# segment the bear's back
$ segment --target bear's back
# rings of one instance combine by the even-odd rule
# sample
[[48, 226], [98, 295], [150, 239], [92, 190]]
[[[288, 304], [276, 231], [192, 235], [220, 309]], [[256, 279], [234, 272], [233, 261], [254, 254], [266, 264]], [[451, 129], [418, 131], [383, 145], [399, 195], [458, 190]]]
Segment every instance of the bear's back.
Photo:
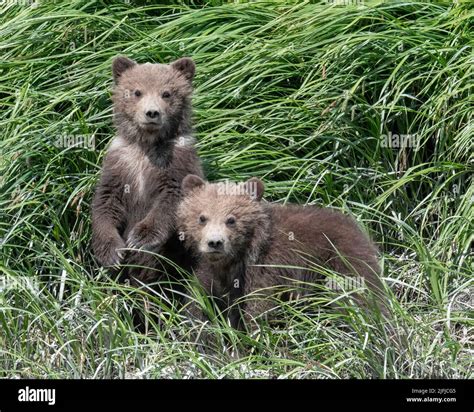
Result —
[[370, 239], [365, 235], [352, 218], [336, 210], [311, 206], [287, 205], [266, 205], [271, 211], [272, 226], [270, 246], [262, 264], [280, 264], [309, 266], [310, 262], [329, 267], [343, 274], [358, 274], [378, 286], [380, 284], [378, 280], [379, 269], [377, 255], [377, 249]]

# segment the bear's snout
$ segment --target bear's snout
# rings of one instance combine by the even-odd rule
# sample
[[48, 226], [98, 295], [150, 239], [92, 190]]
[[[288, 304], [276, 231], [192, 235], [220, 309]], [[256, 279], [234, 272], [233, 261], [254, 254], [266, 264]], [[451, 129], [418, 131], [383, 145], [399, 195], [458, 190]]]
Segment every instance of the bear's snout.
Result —
[[160, 116], [160, 112], [157, 110], [147, 110], [145, 114], [148, 119], [153, 120], [158, 119]]
[[210, 250], [221, 251], [223, 248], [223, 240], [219, 239], [215, 239], [217, 240], [209, 240], [208, 242], [208, 246]]
[[138, 123], [145, 124], [143, 125], [150, 126], [161, 125], [165, 121], [166, 107], [165, 103], [158, 98], [153, 94], [145, 94], [141, 99], [138, 105], [136, 114]]
[[226, 237], [222, 230], [219, 226], [212, 225], [211, 227], [206, 227], [203, 232], [203, 235], [201, 241], [201, 246], [200, 248], [202, 253], [210, 255], [223, 255], [227, 253], [227, 246]]

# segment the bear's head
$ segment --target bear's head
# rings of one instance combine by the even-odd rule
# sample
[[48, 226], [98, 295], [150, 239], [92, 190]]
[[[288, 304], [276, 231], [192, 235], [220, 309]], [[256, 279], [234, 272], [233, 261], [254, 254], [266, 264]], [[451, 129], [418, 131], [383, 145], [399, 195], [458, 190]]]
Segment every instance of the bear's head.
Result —
[[124, 56], [114, 58], [112, 67], [114, 82], [113, 102], [117, 124], [129, 131], [139, 131], [144, 133], [168, 135], [177, 129], [180, 123], [186, 116], [190, 116], [190, 100], [192, 92], [192, 81], [195, 71], [195, 63], [189, 58], [181, 58], [169, 64], [138, 64], [134, 61]]
[[210, 263], [224, 264], [243, 259], [255, 261], [263, 241], [268, 237], [269, 217], [264, 207], [260, 201], [264, 191], [264, 186], [261, 180], [253, 178], [244, 183], [221, 182], [217, 183], [207, 183], [197, 176], [188, 174], [183, 181], [182, 186], [184, 197], [178, 208], [177, 216], [180, 234], [184, 235], [184, 242]]

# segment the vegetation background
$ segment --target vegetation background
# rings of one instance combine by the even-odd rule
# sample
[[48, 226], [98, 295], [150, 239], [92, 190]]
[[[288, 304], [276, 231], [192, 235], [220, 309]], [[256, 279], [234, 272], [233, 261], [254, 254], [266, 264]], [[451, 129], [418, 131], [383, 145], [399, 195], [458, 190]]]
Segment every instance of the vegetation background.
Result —
[[[473, 377], [473, 158], [472, 89], [473, 61], [473, 5], [466, 2], [365, 1], [285, 2], [222, 2], [160, 3], [140, 1], [5, 1], [0, 4], [0, 131], [0, 377], [97, 378], [200, 377], [369, 378]], [[204, 324], [191, 324], [179, 311], [142, 291], [118, 284], [95, 266], [90, 251], [90, 202], [105, 150], [113, 135], [111, 100], [111, 58], [121, 53], [142, 62], [166, 62], [189, 55], [197, 62], [194, 103], [198, 148], [210, 180], [262, 177], [267, 186], [266, 200], [335, 207], [352, 214], [379, 244], [387, 289], [394, 314], [392, 329], [354, 307], [343, 313], [330, 310], [331, 291], [301, 305], [283, 304], [279, 311], [288, 321], [282, 326], [263, 323], [260, 331], [251, 335], [236, 333], [221, 318]], [[161, 316], [160, 326], [150, 316], [147, 334], [135, 331], [130, 313], [133, 307], [143, 308], [144, 301]], [[192, 336], [195, 330], [204, 330], [218, 338], [213, 352], [202, 352]]]

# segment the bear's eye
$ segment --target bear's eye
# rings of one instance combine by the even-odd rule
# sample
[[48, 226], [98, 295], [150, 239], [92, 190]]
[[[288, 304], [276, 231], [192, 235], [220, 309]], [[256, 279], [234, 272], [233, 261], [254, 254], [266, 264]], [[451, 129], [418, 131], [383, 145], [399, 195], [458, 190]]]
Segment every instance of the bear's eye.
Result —
[[237, 222], [236, 221], [234, 217], [230, 217], [226, 220], [226, 224], [229, 225], [233, 225]]
[[142, 94], [143, 93], [139, 90], [135, 90], [134, 94], [135, 94], [136, 97], [140, 97]]
[[171, 95], [169, 91], [166, 91], [162, 93], [162, 98], [169, 98]]
[[199, 223], [202, 224], [206, 223], [207, 219], [204, 215], [201, 215], [199, 218]]

